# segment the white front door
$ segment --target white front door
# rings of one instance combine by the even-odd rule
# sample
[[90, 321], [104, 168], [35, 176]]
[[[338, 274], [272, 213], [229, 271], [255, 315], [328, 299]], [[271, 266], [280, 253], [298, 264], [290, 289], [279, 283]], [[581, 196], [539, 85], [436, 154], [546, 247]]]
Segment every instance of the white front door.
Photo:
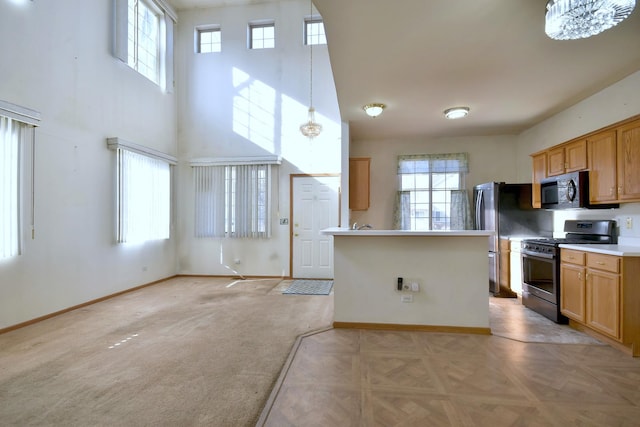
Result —
[[333, 237], [319, 234], [321, 229], [339, 226], [339, 200], [340, 176], [294, 176], [292, 180], [292, 216], [291, 221], [292, 243], [292, 278], [333, 279]]

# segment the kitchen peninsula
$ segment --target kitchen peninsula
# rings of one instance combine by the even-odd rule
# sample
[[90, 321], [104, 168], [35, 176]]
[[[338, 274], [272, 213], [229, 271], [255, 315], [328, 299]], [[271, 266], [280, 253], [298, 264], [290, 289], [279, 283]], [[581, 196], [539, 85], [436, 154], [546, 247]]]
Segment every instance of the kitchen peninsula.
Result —
[[[405, 329], [490, 334], [489, 315], [487, 247], [492, 231], [476, 230], [427, 231], [377, 230], [353, 230], [345, 228], [327, 228], [321, 234], [334, 236], [334, 327], [347, 327], [389, 329]], [[409, 289], [398, 290], [398, 278], [402, 278], [402, 287]]]

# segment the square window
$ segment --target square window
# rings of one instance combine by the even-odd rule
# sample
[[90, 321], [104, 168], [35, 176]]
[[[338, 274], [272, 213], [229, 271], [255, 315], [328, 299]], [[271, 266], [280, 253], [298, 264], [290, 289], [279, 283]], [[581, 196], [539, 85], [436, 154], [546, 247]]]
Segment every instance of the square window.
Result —
[[264, 23], [262, 24], [251, 24], [249, 27], [249, 49], [266, 49], [275, 47], [275, 23]]
[[327, 43], [325, 33], [323, 22], [321, 18], [316, 17], [305, 19], [305, 35], [304, 37], [305, 45], [318, 45]]
[[220, 28], [205, 28], [201, 29], [197, 29], [197, 40], [196, 44], [197, 48], [197, 53], [208, 53], [221, 52], [221, 32]]

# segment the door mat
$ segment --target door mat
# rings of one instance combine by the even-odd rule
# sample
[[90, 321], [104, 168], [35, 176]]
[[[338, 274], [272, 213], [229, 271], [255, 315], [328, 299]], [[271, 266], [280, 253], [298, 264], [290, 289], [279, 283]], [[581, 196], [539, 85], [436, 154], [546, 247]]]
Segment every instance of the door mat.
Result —
[[312, 295], [328, 295], [331, 291], [333, 284], [333, 280], [294, 280], [289, 287], [282, 292], [282, 294]]

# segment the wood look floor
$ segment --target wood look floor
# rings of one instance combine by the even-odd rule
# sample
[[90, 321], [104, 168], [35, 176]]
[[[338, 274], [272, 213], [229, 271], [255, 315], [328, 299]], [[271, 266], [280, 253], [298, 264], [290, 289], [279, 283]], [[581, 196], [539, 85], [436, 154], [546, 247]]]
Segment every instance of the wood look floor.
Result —
[[268, 426], [528, 426], [640, 426], [640, 361], [564, 325], [558, 325], [522, 306], [520, 300], [490, 298], [492, 336], [481, 335], [336, 329], [310, 334], [300, 339], [258, 424]]

